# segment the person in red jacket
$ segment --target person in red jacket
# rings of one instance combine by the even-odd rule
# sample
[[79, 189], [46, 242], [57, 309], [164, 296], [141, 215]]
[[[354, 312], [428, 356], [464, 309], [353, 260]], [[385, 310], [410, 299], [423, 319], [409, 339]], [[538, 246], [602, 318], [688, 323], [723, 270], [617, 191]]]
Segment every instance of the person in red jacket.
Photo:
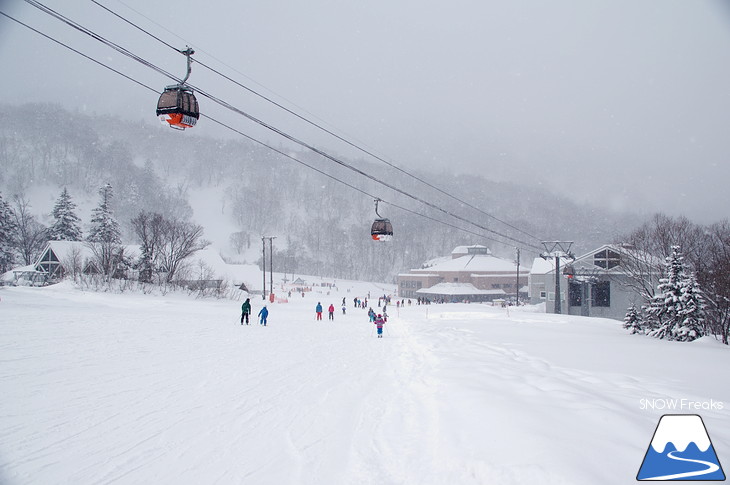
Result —
[[330, 304], [329, 309], [328, 307], [329, 316], [329, 320], [334, 320], [334, 316], [335, 308], [333, 304]]

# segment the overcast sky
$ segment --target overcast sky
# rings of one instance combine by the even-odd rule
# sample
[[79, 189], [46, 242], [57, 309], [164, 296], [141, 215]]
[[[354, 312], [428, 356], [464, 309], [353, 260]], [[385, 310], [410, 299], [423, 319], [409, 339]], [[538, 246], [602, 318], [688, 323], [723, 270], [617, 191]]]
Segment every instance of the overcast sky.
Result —
[[[538, 183], [561, 194], [623, 210], [683, 214], [699, 222], [712, 222], [730, 217], [730, 10], [722, 0], [559, 0], [555, 1], [423, 0], [194, 1], [97, 0], [134, 23], [182, 49], [187, 42], [197, 50], [194, 57], [365, 146], [401, 166], [478, 172], [495, 179]], [[1, 17], [0, 46], [2, 100], [12, 102], [57, 101], [72, 109], [153, 121], [157, 95]], [[88, 0], [40, 0], [52, 8], [180, 77], [185, 72], [184, 57], [131, 27]], [[21, 0], [0, 0], [1, 10], [159, 90], [172, 81], [78, 33]], [[356, 156], [345, 147], [194, 63], [190, 82], [270, 123], [338, 154]], [[245, 132], [277, 144], [280, 139], [202, 98], [200, 111], [230, 123]], [[211, 136], [231, 136], [210, 121], [202, 120], [194, 131]]]

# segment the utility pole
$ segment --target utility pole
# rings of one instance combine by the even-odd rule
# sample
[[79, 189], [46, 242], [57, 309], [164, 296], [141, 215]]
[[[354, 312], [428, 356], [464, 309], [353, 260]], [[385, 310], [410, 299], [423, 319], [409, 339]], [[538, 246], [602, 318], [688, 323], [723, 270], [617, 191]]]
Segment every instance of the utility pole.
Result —
[[562, 314], [561, 303], [560, 278], [561, 278], [560, 269], [560, 258], [574, 260], [575, 258], [570, 251], [573, 241], [541, 241], [545, 248], [546, 252], [540, 255], [543, 259], [554, 258], [555, 260], [555, 293], [554, 314]]
[[270, 237], [269, 240], [269, 244], [270, 267], [269, 265], [270, 273], [270, 294], [272, 298], [273, 296], [273, 288], [274, 290], [273, 281], [273, 239], [277, 238], [275, 237]]
[[515, 285], [516, 290], [515, 293], [517, 296], [517, 306], [520, 306], [520, 248], [517, 248], [517, 281]]
[[263, 254], [262, 260], [263, 264], [263, 290], [262, 297], [265, 301], [266, 297], [266, 240], [270, 241], [269, 242], [269, 255], [270, 291], [269, 295], [273, 295], [273, 240], [277, 237], [270, 237], [262, 236]]
[[263, 278], [262, 299], [265, 300], [266, 298], [266, 250], [265, 237], [262, 237], [262, 244], [263, 248], [262, 257], [262, 270]]

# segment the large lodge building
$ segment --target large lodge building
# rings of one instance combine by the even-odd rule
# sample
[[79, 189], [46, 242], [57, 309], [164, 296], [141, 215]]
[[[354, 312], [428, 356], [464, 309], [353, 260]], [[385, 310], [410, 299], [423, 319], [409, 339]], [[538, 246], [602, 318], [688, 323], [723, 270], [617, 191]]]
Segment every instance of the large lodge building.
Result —
[[521, 268], [518, 275], [516, 262], [493, 256], [487, 247], [479, 245], [457, 247], [451, 254], [451, 258], [444, 258], [422, 269], [412, 269], [411, 272], [397, 275], [398, 296], [404, 298], [425, 298], [430, 300], [441, 299], [448, 301], [491, 301], [498, 299], [515, 298], [519, 289], [521, 298], [527, 295], [529, 268]]

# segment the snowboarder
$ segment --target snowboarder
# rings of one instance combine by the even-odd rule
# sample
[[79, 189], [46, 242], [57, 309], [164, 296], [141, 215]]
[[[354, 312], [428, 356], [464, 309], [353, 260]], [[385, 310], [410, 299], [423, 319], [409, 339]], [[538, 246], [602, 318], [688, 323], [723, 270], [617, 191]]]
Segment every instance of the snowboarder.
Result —
[[334, 316], [335, 308], [333, 304], [330, 304], [329, 309], [328, 307], [329, 316], [329, 320], [334, 320]]
[[260, 324], [264, 326], [268, 325], [267, 324], [268, 311], [266, 306], [265, 304], [258, 314], [260, 318]]
[[322, 320], [322, 316], [323, 308], [320, 301], [318, 303], [315, 309], [316, 313], [316, 320]]
[[243, 325], [245, 319], [245, 324], [249, 326], [249, 318], [251, 311], [250, 297], [249, 299], [248, 297], [242, 305], [241, 325]]
[[376, 324], [377, 330], [377, 336], [378, 338], [382, 338], [383, 332], [383, 326], [385, 322], [381, 314], [378, 314], [374, 321], [375, 326]]

